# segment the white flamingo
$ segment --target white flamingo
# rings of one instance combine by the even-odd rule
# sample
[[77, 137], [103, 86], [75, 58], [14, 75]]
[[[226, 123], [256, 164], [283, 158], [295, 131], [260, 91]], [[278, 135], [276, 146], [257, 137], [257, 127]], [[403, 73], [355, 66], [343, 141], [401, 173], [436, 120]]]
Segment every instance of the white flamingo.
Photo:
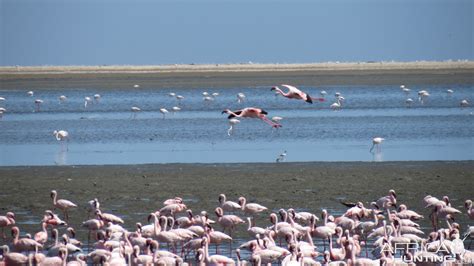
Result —
[[67, 100], [67, 96], [63, 95], [62, 95], [58, 97], [60, 98], [59, 99], [60, 103], [62, 103], [66, 101]]
[[467, 99], [463, 99], [460, 103], [460, 106], [463, 107], [468, 107], [469, 105], [469, 103]]
[[238, 103], [242, 103], [246, 98], [246, 95], [243, 93], [238, 93], [237, 96], [237, 101]]
[[54, 130], [53, 133], [54, 137], [55, 135], [56, 140], [62, 142], [60, 143], [64, 143], [66, 140], [66, 147], [68, 150], [68, 146], [67, 144], [69, 140], [69, 135], [68, 131], [62, 130]]
[[86, 96], [84, 99], [84, 108], [87, 108], [87, 105], [91, 103], [92, 103], [92, 99], [90, 97]]
[[137, 115], [137, 113], [141, 111], [142, 110], [138, 107], [135, 106], [131, 107], [132, 114], [132, 118], [135, 119]]
[[234, 126], [238, 124], [239, 122], [240, 124], [240, 120], [239, 120], [235, 118], [232, 118], [228, 120], [230, 126], [227, 132], [229, 137], [230, 136], [232, 135]]
[[372, 142], [373, 144], [370, 150], [371, 153], [372, 151], [376, 145], [377, 147], [377, 151], [380, 152], [381, 150], [381, 144], [385, 139], [380, 137], [376, 137], [372, 139]]
[[28, 90], [27, 95], [31, 97], [32, 95], [33, 97], [34, 93], [33, 91], [29, 91]]
[[40, 111], [40, 107], [41, 105], [44, 101], [40, 99], [36, 99], [34, 102], [36, 106], [36, 111], [38, 112]]
[[163, 119], [165, 119], [166, 114], [170, 112], [168, 110], [164, 108], [160, 108], [159, 110], [163, 115]]

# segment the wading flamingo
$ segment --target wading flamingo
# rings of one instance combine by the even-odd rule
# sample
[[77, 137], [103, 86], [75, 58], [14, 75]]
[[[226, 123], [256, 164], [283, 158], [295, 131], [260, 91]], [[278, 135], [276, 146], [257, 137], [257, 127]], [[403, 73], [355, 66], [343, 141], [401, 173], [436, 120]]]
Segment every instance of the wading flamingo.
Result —
[[36, 106], [36, 111], [38, 112], [40, 111], [40, 107], [41, 105], [44, 101], [40, 99], [36, 99], [34, 102]]
[[[7, 212], [5, 216], [0, 216], [0, 226], [2, 229], [2, 236], [5, 240], [6, 236], [4, 230], [6, 226], [15, 225], [15, 216], [13, 212]], [[240, 206], [239, 207], [240, 209]]]
[[68, 223], [68, 217], [69, 219], [68, 213], [68, 209], [73, 208], [78, 206], [72, 202], [68, 200], [62, 199], [57, 199], [57, 194], [56, 190], [52, 190], [51, 193], [51, 198], [53, 199], [53, 203], [54, 207], [59, 209], [63, 211], [65, 218], [65, 219]]
[[142, 110], [138, 107], [135, 106], [131, 107], [132, 115], [132, 119], [135, 119], [137, 115], [137, 113], [141, 111]]
[[235, 117], [258, 118], [261, 119], [261, 120], [270, 125], [273, 127], [281, 127], [281, 125], [277, 123], [273, 122], [266, 117], [268, 113], [262, 109], [258, 108], [250, 107], [245, 108], [240, 110], [232, 111], [228, 109], [227, 109], [221, 112], [229, 114], [228, 119], [231, 119]]
[[460, 106], [463, 107], [468, 107], [469, 105], [469, 103], [467, 99], [463, 99], [460, 103]]
[[238, 124], [239, 122], [240, 124], [240, 120], [239, 120], [235, 118], [231, 118], [230, 120], [229, 118], [229, 124], [230, 126], [227, 132], [230, 137], [233, 131], [234, 126]]
[[62, 146], [65, 140], [66, 142], [66, 148], [68, 151], [68, 146], [67, 144], [69, 140], [69, 135], [68, 131], [62, 130], [54, 130], [53, 133], [54, 137], [55, 135], [56, 140], [61, 142], [61, 144]]
[[61, 95], [60, 97], [59, 95], [59, 99], [60, 103], [64, 102], [68, 99], [67, 98], [65, 95]]
[[92, 103], [92, 99], [90, 97], [86, 96], [84, 99], [84, 108], [87, 108], [87, 105], [91, 103]]
[[166, 114], [170, 112], [168, 110], [164, 108], [160, 108], [159, 110], [163, 115], [163, 119], [165, 119]]
[[381, 143], [386, 139], [380, 137], [376, 137], [372, 139], [372, 142], [373, 144], [370, 150], [371, 153], [376, 145], [377, 147], [377, 151], [380, 152], [381, 150], [381, 145], [380, 147]]
[[237, 96], [237, 102], [239, 103], [243, 102], [246, 98], [245, 94], [243, 93], [238, 93]]

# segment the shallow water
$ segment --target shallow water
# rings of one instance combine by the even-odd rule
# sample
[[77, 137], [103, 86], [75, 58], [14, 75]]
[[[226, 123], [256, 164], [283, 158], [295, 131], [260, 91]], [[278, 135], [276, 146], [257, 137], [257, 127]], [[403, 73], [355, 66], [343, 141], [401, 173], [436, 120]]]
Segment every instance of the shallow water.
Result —
[[[0, 96], [7, 98], [0, 105], [8, 110], [0, 121], [0, 165], [55, 165], [167, 163], [272, 162], [282, 151], [287, 150], [286, 161], [384, 161], [429, 160], [474, 160], [473, 138], [474, 126], [473, 107], [460, 108], [459, 103], [463, 98], [472, 101], [474, 94], [472, 86], [423, 86], [411, 87], [411, 93], [407, 95], [397, 86], [355, 86], [314, 88], [300, 87], [315, 98], [319, 96], [319, 91], [323, 89], [328, 92], [325, 102], [310, 104], [277, 96], [268, 87], [221, 89], [207, 90], [203, 88], [158, 90], [151, 89], [105, 90], [98, 89], [46, 90], [37, 91], [33, 97], [29, 97], [24, 90], [1, 91]], [[281, 129], [273, 129], [263, 122], [253, 119], [241, 119], [241, 123], [235, 126], [232, 136], [227, 135], [228, 123], [225, 115], [220, 113], [224, 109], [238, 109], [249, 106], [262, 107], [270, 116], [283, 116]], [[68, 146], [59, 144], [51, 133], [56, 129], [69, 130], [70, 140]], [[341, 111], [332, 111], [329, 107], [335, 100], [334, 94], [337, 90], [346, 98]], [[372, 144], [371, 139], [376, 136], [386, 138], [379, 152], [369, 153]], [[417, 90], [428, 89], [430, 96], [423, 105], [418, 101]], [[204, 91], [220, 93], [213, 102], [205, 102], [202, 95]], [[84, 108], [84, 96], [93, 97], [98, 92], [102, 98]], [[236, 94], [242, 91], [247, 97], [245, 103], [237, 103]], [[138, 106], [143, 110], [134, 116], [130, 110], [131, 106]], [[181, 102], [169, 95], [169, 91], [185, 97]], [[409, 109], [404, 102], [408, 96], [415, 101]], [[159, 108], [167, 108], [170, 112], [164, 120]], [[41, 99], [45, 102], [36, 110], [34, 99]], [[174, 114], [170, 111], [173, 106], [180, 106], [182, 110]], [[66, 102], [60, 103], [58, 97], [63, 94], [69, 98]], [[448, 88], [455, 90], [451, 96], [445, 92]]]

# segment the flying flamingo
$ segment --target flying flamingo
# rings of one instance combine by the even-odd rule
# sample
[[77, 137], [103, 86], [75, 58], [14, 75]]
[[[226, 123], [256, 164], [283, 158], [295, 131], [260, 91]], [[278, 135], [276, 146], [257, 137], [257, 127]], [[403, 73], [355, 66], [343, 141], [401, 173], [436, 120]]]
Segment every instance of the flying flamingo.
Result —
[[[67, 131], [63, 130], [55, 130], [54, 129], [53, 134], [59, 142], [60, 140], [63, 144], [65, 140], [67, 144], [69, 140], [69, 133]], [[66, 147], [68, 150], [68, 147], [66, 143]]]
[[381, 150], [381, 146], [380, 148], [381, 143], [386, 139], [380, 137], [376, 137], [372, 139], [373, 144], [370, 150], [371, 153], [372, 151], [373, 150], [376, 145], [377, 147], [377, 151], [380, 152]]
[[51, 193], [51, 197], [53, 200], [53, 204], [55, 208], [61, 209], [64, 213], [65, 218], [68, 223], [68, 218], [69, 218], [67, 210], [70, 208], [78, 207], [77, 206], [77, 205], [68, 200], [62, 199], [57, 200], [57, 192], [54, 190], [52, 190]]
[[[272, 92], [274, 90], [278, 93], [287, 98], [292, 99], [300, 99], [305, 101], [309, 103], [313, 103], [312, 99], [309, 95], [293, 86], [289, 85], [282, 84], [281, 86], [282, 86], [288, 89], [288, 93], [283, 92], [280, 88], [276, 86], [271, 88]], [[317, 98], [320, 102], [324, 102], [324, 98]]]
[[240, 120], [239, 120], [235, 118], [231, 118], [229, 121], [229, 124], [230, 126], [227, 133], [228, 133], [228, 134], [230, 137], [233, 131], [233, 127], [237, 124], [240, 123]]
[[229, 114], [228, 119], [231, 119], [235, 117], [236, 117], [259, 118], [265, 122], [273, 127], [281, 127], [281, 125], [277, 123], [273, 122], [266, 117], [268, 113], [262, 109], [258, 108], [248, 107], [243, 109], [235, 111], [232, 111], [228, 109], [225, 110], [221, 112]]

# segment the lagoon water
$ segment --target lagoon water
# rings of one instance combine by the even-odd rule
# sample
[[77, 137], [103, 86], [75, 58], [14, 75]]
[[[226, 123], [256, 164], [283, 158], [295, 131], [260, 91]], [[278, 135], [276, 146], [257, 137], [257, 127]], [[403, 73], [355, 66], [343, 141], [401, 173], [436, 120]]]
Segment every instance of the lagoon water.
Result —
[[[422, 86], [410, 87], [411, 91], [407, 96], [398, 86], [332, 86], [317, 88], [300, 86], [314, 98], [320, 97], [319, 91], [327, 90], [326, 101], [310, 104], [277, 96], [268, 87], [215, 89], [209, 90], [204, 88], [159, 90], [151, 88], [120, 90], [98, 89], [37, 90], [32, 98], [26, 94], [27, 90], [2, 90], [0, 96], [7, 98], [0, 105], [8, 110], [0, 121], [0, 166], [33, 165], [97, 165], [108, 164], [273, 162], [281, 152], [287, 151], [286, 161], [403, 161], [426, 160], [474, 160], [474, 107], [460, 108], [459, 102], [463, 99], [474, 100], [473, 86], [452, 85], [448, 86]], [[228, 124], [227, 116], [220, 112], [225, 109], [238, 109], [245, 107], [261, 107], [269, 113], [268, 117], [277, 116], [283, 117], [281, 129], [274, 129], [257, 119], [241, 119], [231, 136], [227, 135]], [[52, 133], [55, 129], [65, 129], [71, 134], [68, 149], [57, 142]], [[335, 100], [334, 92], [340, 92], [345, 99], [342, 110], [333, 112], [329, 107]], [[379, 152], [369, 153], [372, 138], [378, 136], [386, 138]], [[423, 105], [418, 100], [417, 90], [427, 89], [430, 95]], [[220, 93], [213, 101], [205, 102], [202, 95], [203, 91]], [[84, 97], [93, 97], [97, 92], [102, 98], [84, 108]], [[242, 91], [247, 97], [243, 103], [237, 103], [236, 94]], [[39, 112], [35, 110], [34, 99], [44, 100]], [[168, 95], [170, 91], [185, 97], [181, 102]], [[131, 106], [139, 106], [142, 111], [133, 116], [130, 110]], [[167, 108], [170, 112], [164, 120], [159, 108]], [[414, 100], [412, 107], [406, 107], [405, 100], [408, 96]], [[65, 94], [69, 99], [61, 104], [57, 98]], [[182, 110], [173, 114], [170, 109], [178, 105]], [[447, 88], [454, 89], [453, 95], [446, 92]]]

